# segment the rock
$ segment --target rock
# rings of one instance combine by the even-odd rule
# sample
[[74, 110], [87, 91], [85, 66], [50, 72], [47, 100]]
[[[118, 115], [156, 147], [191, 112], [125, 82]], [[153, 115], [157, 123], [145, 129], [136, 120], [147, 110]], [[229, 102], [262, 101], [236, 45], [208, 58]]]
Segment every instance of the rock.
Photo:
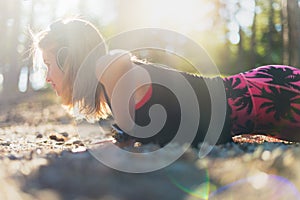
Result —
[[59, 134], [56, 134], [54, 133], [52, 134], [48, 137], [52, 140], [54, 140], [60, 142], [64, 142], [65, 141], [65, 137]]
[[66, 132], [63, 132], [59, 133], [59, 134], [65, 137], [69, 137], [69, 134]]
[[10, 146], [11, 142], [9, 141], [4, 141], [6, 142], [2, 142], [1, 145], [4, 146]]

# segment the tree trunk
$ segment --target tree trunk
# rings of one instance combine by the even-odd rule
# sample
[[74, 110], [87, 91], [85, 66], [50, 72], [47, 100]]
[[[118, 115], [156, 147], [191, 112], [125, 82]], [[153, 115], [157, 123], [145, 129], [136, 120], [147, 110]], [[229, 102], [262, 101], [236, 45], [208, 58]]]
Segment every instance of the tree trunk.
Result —
[[238, 66], [244, 66], [245, 64], [244, 62], [245, 60], [244, 56], [245, 58], [244, 42], [244, 36], [243, 31], [241, 26], [239, 26], [239, 34], [240, 40], [238, 44], [238, 54], [237, 52], [238, 59], [237, 57]]
[[288, 20], [287, 3], [288, 0], [283, 0], [282, 3], [281, 17], [282, 29], [282, 63], [288, 65], [289, 63], [289, 50], [288, 52], [289, 46], [289, 41]]
[[[256, 48], [256, 19], [257, 15], [255, 10], [254, 12], [253, 23], [251, 28], [252, 32], [251, 39], [251, 45], [250, 49], [251, 47], [250, 59], [251, 57], [250, 62], [251, 67], [255, 67], [256, 63], [256, 58], [257, 60], [256, 55], [257, 55], [256, 52], [257, 51]], [[257, 0], [255, 0], [255, 5], [257, 5]]]
[[2, 48], [0, 48], [0, 73], [3, 73], [4, 71], [4, 66], [6, 62], [6, 51], [7, 41], [6, 27], [7, 17], [7, 3], [4, 1], [0, 1], [0, 36], [0, 44]]
[[20, 8], [21, 4], [20, 0], [13, 0], [9, 1], [9, 13], [12, 17], [13, 21], [11, 22], [12, 24], [10, 28], [6, 26], [6, 30], [8, 34], [8, 46], [9, 48], [7, 49], [8, 55], [8, 63], [7, 63], [9, 66], [8, 71], [4, 73], [3, 91], [3, 95], [2, 96], [6, 98], [12, 98], [16, 97], [19, 93], [18, 88], [18, 82], [20, 70], [19, 54], [17, 50], [18, 44], [18, 39], [20, 27]]
[[268, 37], [268, 62], [273, 63], [273, 59], [272, 57], [274, 45], [273, 37], [274, 31], [274, 13], [273, 4], [273, 0], [269, 0], [269, 15], [268, 24], [269, 28]]
[[298, 3], [298, 0], [287, 0], [288, 23], [289, 35], [288, 33], [289, 41], [289, 64], [293, 66], [296, 66], [300, 67], [300, 11]]
[[[237, 57], [238, 66], [243, 66], [245, 65], [244, 61], [245, 61], [244, 55], [245, 57], [244, 41], [244, 34], [242, 28], [242, 27], [239, 23], [239, 33], [238, 31], [240, 39], [240, 40], [238, 44], [238, 54], [237, 52], [238, 59]], [[241, 7], [240, 3], [237, 3], [238, 9], [238, 10], [242, 8]]]

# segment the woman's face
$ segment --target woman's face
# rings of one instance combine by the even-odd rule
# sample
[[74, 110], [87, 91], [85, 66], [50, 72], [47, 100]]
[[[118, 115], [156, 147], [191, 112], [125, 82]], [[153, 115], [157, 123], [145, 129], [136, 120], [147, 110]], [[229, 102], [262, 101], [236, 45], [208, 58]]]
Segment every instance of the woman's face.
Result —
[[59, 67], [56, 61], [56, 55], [50, 51], [43, 51], [43, 58], [44, 62], [47, 67], [47, 74], [46, 81], [51, 84], [53, 88], [58, 96], [61, 96], [62, 91], [63, 87], [63, 80], [64, 74], [62, 70]]

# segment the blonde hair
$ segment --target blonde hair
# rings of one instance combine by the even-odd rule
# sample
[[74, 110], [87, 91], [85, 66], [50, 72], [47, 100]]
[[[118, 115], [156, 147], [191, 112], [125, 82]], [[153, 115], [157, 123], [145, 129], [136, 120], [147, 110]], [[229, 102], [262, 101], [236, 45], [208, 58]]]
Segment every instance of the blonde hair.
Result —
[[[95, 68], [97, 59], [107, 53], [107, 49], [102, 36], [94, 25], [85, 20], [79, 19], [62, 19], [54, 22], [45, 30], [33, 36], [34, 63], [40, 59], [41, 54], [36, 53], [39, 51], [49, 51], [58, 57], [63, 57], [63, 61], [57, 64], [62, 68], [64, 73], [62, 97], [62, 104], [66, 106], [71, 112], [85, 116], [86, 119], [93, 120], [109, 116], [111, 112], [106, 101], [102, 84], [98, 80], [95, 74]], [[58, 55], [63, 48], [66, 52], [62, 55]]]

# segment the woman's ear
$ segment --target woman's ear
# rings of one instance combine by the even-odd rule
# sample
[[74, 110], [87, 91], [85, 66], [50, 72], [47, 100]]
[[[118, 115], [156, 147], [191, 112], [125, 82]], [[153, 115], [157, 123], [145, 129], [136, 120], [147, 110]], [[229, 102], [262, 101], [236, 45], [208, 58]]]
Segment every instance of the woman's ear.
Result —
[[122, 70], [122, 69], [126, 70], [126, 68], [132, 66], [131, 55], [131, 53], [127, 51], [121, 50], [112, 50], [114, 51], [110, 51], [109, 54], [107, 54], [99, 58], [96, 63], [96, 75], [99, 81], [100, 79], [101, 81], [103, 73], [106, 72], [113, 72], [116, 70]]

